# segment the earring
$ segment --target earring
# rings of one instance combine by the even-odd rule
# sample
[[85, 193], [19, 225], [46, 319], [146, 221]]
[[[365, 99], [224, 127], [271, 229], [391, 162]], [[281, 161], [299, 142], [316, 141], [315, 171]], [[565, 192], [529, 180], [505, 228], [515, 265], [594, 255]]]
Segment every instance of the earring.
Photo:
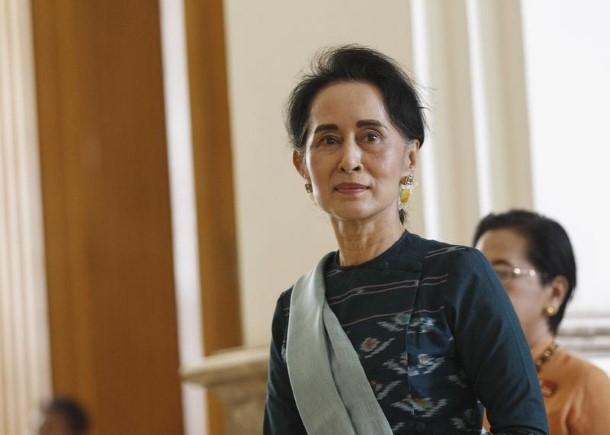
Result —
[[556, 313], [556, 308], [553, 306], [548, 306], [545, 308], [545, 312], [548, 317], [553, 317]]
[[310, 194], [313, 192], [312, 185], [310, 183], [306, 183], [304, 186], [307, 193]]
[[414, 177], [411, 175], [407, 175], [409, 176], [403, 177], [400, 181], [399, 206], [400, 209], [403, 210], [405, 209], [411, 195], [413, 189], [414, 183]]

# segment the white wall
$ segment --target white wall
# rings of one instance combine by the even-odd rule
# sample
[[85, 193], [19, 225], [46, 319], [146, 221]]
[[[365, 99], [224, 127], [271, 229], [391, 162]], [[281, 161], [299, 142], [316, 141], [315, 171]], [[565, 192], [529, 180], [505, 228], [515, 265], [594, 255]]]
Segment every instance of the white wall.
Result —
[[575, 246], [579, 271], [577, 291], [569, 309], [570, 312], [610, 312], [610, 276], [606, 272], [608, 257], [604, 248], [610, 244], [610, 208], [607, 204], [608, 164], [610, 160], [610, 25], [610, 2], [598, 0], [538, 0], [522, 1], [532, 150], [534, 201], [536, 209], [560, 221], [566, 228]]

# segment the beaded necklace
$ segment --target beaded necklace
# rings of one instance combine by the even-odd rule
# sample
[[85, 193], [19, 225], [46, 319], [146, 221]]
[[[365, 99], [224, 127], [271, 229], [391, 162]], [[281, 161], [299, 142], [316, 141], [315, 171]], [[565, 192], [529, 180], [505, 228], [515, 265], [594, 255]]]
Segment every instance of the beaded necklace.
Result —
[[550, 358], [558, 347], [558, 344], [557, 344], [554, 339], [548, 347], [547, 347], [539, 358], [535, 360], [535, 367], [537, 372], [540, 372], [542, 365], [546, 363]]

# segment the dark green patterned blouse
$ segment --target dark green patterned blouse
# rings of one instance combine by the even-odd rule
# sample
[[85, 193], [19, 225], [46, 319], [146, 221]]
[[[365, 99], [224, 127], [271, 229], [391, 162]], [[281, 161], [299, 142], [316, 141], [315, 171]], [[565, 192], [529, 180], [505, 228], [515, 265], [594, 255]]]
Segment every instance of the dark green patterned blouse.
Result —
[[[326, 298], [355, 348], [376, 397], [395, 434], [481, 434], [483, 403], [486, 408], [494, 433], [518, 433], [547, 434], [545, 411], [529, 349], [511, 304], [489, 264], [477, 250], [424, 239], [406, 232], [397, 243], [380, 256], [366, 263], [351, 267], [339, 267], [337, 253], [326, 266]], [[286, 334], [289, 317], [291, 289], [280, 296], [274, 316], [264, 434], [306, 434], [293, 397], [285, 359]], [[315, 377], [315, 366], [310, 374]]]

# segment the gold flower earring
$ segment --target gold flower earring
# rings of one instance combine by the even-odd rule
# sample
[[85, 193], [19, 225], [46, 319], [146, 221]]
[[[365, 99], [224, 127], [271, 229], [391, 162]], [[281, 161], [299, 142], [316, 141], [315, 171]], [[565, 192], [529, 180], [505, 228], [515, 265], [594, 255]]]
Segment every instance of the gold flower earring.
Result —
[[414, 179], [413, 175], [409, 175], [404, 177], [400, 180], [399, 205], [399, 209], [404, 210], [406, 209], [409, 200], [414, 186]]
[[317, 206], [316, 200], [315, 200], [313, 192], [313, 187], [311, 183], [309, 182], [307, 182], [304, 184], [305, 190], [309, 199], [313, 204]]

